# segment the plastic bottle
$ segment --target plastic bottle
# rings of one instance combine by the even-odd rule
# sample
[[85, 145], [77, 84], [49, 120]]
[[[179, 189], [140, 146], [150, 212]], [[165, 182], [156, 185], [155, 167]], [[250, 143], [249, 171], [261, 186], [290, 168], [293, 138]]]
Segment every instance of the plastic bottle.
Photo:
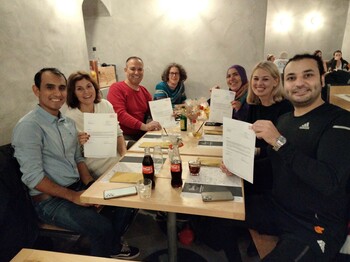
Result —
[[154, 163], [150, 152], [150, 148], [148, 147], [146, 147], [144, 153], [145, 151], [144, 157], [142, 163], [142, 173], [144, 178], [148, 178], [152, 180], [152, 188], [156, 187], [155, 186], [154, 175]]
[[96, 47], [92, 47], [92, 59], [93, 61], [97, 61], [97, 65], [100, 66], [101, 66], [99, 57], [97, 52], [97, 48]]
[[182, 163], [181, 158], [179, 152], [178, 146], [174, 144], [172, 148], [169, 148], [169, 157], [171, 165], [171, 186], [175, 188], [181, 187], [183, 182], [182, 179]]

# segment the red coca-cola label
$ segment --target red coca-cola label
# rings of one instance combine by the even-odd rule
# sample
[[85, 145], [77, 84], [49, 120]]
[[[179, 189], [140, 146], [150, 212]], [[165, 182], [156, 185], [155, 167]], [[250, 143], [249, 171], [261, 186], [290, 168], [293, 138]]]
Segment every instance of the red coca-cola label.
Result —
[[171, 164], [171, 172], [180, 172], [181, 170], [181, 164]]
[[142, 173], [145, 174], [152, 174], [153, 172], [153, 166], [142, 166]]

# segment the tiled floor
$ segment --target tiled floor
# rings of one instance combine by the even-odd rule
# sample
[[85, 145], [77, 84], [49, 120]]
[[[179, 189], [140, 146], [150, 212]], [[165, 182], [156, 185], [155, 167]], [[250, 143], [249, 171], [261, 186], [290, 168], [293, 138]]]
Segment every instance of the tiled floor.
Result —
[[[140, 255], [136, 260], [141, 261], [158, 251], [167, 249], [167, 240], [166, 235], [162, 230], [158, 223], [155, 220], [155, 213], [140, 210], [134, 222], [127, 232], [125, 236], [126, 241], [131, 245], [138, 247], [140, 250]], [[218, 252], [213, 250], [204, 244], [198, 241], [194, 241], [190, 246], [185, 246], [178, 242], [179, 251], [178, 258], [178, 262], [188, 262], [186, 261], [194, 262], [198, 261], [219, 262], [226, 262], [227, 260], [223, 251]], [[76, 239], [65, 236], [60, 239], [62, 240], [55, 240], [54, 244], [56, 251], [59, 251], [71, 253], [88, 254], [89, 250], [87, 241], [82, 240], [78, 241], [78, 244], [75, 244]], [[249, 239], [248, 235], [243, 234], [240, 239], [240, 247], [242, 259], [243, 262], [255, 262], [259, 261], [259, 257], [249, 257], [246, 255], [246, 251]], [[183, 257], [181, 255], [183, 252], [194, 252], [200, 256], [200, 257], [190, 259], [186, 259], [187, 255]], [[167, 258], [165, 254], [156, 259], [151, 262], [166, 262]]]

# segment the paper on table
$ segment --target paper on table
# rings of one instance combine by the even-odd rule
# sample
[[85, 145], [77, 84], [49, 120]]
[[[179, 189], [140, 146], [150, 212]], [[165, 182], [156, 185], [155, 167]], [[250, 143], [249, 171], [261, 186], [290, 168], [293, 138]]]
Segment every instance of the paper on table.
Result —
[[235, 176], [228, 176], [224, 173], [221, 171], [219, 167], [208, 167], [202, 166], [200, 170], [200, 175], [196, 176], [190, 176], [192, 175], [187, 176], [186, 181], [186, 183], [207, 184], [205, 185], [229, 186], [232, 186], [241, 187], [241, 180], [239, 177]]
[[88, 133], [90, 136], [89, 140], [84, 144], [84, 156], [87, 157], [102, 158], [111, 157], [115, 157], [117, 153], [117, 121], [116, 114], [112, 113], [84, 113], [84, 131]]
[[[112, 177], [117, 173], [119, 172], [128, 173], [141, 173], [142, 171], [142, 160], [138, 161], [138, 157], [136, 157], [130, 156], [128, 161], [127, 162], [122, 160], [127, 157], [129, 156], [126, 156], [119, 162], [110, 170], [108, 172], [101, 180], [103, 182], [109, 182]], [[136, 161], [132, 160], [135, 159]]]
[[223, 142], [222, 136], [214, 135], [209, 135], [205, 134], [198, 142], [198, 146], [211, 146], [222, 147], [223, 143], [222, 140]]
[[173, 116], [173, 111], [170, 98], [164, 98], [166, 99], [161, 99], [153, 101], [149, 101], [150, 110], [151, 112], [152, 118], [154, 121], [158, 121], [161, 125], [161, 126], [166, 128], [176, 126], [176, 124], [175, 120]]
[[127, 183], [136, 183], [143, 178], [143, 174], [139, 172], [140, 173], [134, 172], [115, 172], [113, 176], [110, 178], [110, 182]]
[[210, 122], [214, 122], [223, 123], [223, 117], [232, 117], [232, 111], [233, 109], [231, 103], [235, 98], [235, 92], [229, 90], [217, 89], [213, 89], [211, 93], [210, 109], [209, 120]]
[[222, 135], [223, 134], [223, 130], [204, 130], [205, 134], [216, 135]]
[[220, 167], [222, 160], [222, 159], [201, 157], [198, 157], [198, 159], [201, 163], [201, 166], [216, 167]]
[[254, 162], [255, 144], [256, 136], [253, 130], [250, 128], [251, 124], [246, 122], [236, 120], [225, 117], [223, 125], [223, 161], [228, 170], [234, 174], [252, 183], [253, 183], [253, 168]]
[[168, 149], [171, 143], [169, 142], [164, 142], [158, 141], [160, 142], [144, 142], [139, 145], [139, 147], [143, 148], [148, 147], [152, 147], [159, 146], [163, 149]]
[[187, 176], [181, 195], [184, 197], [195, 198], [201, 198], [201, 192], [229, 191], [234, 195], [234, 202], [243, 202], [243, 198], [242, 185], [241, 178], [234, 176], [228, 176], [224, 173], [217, 167], [208, 167], [202, 166], [200, 172], [200, 176]]

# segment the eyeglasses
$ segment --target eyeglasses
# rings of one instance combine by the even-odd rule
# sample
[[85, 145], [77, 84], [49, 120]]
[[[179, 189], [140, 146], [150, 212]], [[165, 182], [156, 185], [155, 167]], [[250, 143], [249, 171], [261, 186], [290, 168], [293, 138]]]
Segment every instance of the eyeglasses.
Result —
[[177, 72], [169, 72], [169, 75], [175, 76], [180, 74]]

